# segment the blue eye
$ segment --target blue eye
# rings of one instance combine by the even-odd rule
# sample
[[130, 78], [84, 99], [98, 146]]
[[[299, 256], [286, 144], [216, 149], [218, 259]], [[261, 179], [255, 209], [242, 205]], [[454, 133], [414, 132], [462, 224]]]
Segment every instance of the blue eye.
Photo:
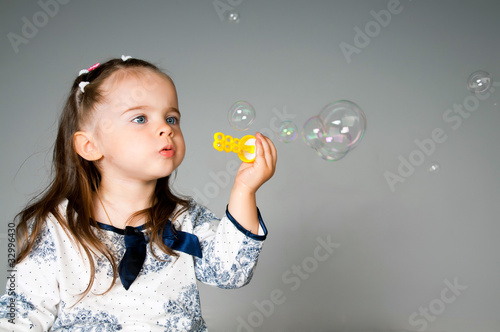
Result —
[[145, 116], [139, 116], [135, 118], [131, 121], [142, 124], [145, 123], [146, 119]]
[[178, 123], [178, 119], [174, 117], [168, 117], [166, 120], [168, 124], [173, 125], [177, 124]]

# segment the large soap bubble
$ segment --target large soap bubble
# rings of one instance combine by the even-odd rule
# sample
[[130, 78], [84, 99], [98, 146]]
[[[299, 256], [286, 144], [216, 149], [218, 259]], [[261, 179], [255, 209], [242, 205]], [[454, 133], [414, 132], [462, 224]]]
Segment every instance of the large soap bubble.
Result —
[[321, 110], [320, 114], [309, 119], [305, 123], [303, 127], [302, 136], [306, 144], [315, 150], [323, 159], [333, 161], [341, 159], [351, 150], [356, 147], [363, 138], [366, 128], [366, 118], [362, 110], [354, 103], [346, 100], [342, 100], [327, 105]]
[[331, 147], [336, 152], [346, 152], [357, 146], [362, 139], [364, 135], [366, 127], [366, 118], [362, 110], [354, 103], [346, 100], [342, 100], [329, 104], [323, 108], [319, 115], [324, 124], [325, 134], [324, 142], [331, 143]]
[[254, 107], [249, 103], [245, 101], [238, 101], [231, 106], [228, 112], [228, 120], [230, 124], [234, 129], [242, 131], [249, 129], [255, 119], [256, 115]]
[[322, 148], [316, 150], [317, 154], [323, 159], [329, 161], [337, 161], [341, 159], [347, 155], [348, 151], [342, 152], [335, 152], [330, 149], [327, 147], [320, 147]]
[[320, 116], [314, 116], [307, 120], [303, 126], [302, 137], [305, 143], [310, 147], [315, 150], [322, 159], [330, 161], [335, 161], [344, 157], [347, 153], [349, 149], [345, 149], [345, 142], [339, 141], [338, 138], [334, 138], [326, 134], [324, 123]]

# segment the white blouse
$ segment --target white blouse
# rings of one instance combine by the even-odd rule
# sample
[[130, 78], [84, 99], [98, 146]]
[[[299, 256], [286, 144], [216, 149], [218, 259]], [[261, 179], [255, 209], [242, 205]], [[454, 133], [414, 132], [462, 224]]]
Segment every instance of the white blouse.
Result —
[[[207, 331], [201, 312], [197, 280], [222, 288], [237, 288], [246, 285], [252, 277], [267, 231], [259, 213], [259, 235], [252, 234], [237, 223], [227, 210], [223, 219], [218, 219], [212, 212], [192, 200], [188, 209], [174, 221], [175, 228], [197, 236], [201, 245], [202, 259], [177, 250], [178, 258], [167, 255], [153, 244], [154, 252], [161, 260], [154, 257], [148, 242], [145, 262], [137, 277], [127, 291], [118, 277], [112, 289], [104, 294], [111, 284], [113, 276], [111, 265], [105, 257], [95, 258], [95, 280], [91, 291], [82, 300], [78, 301], [90, 281], [90, 270], [87, 256], [78, 247], [52, 215], [47, 220], [41, 234], [31, 252], [24, 260], [15, 266], [7, 283], [7, 291], [0, 299], [0, 330], [7, 331]], [[96, 233], [114, 254], [118, 264], [126, 251], [123, 235], [111, 230], [104, 229]], [[65, 215], [67, 202], [60, 204], [61, 215]]]

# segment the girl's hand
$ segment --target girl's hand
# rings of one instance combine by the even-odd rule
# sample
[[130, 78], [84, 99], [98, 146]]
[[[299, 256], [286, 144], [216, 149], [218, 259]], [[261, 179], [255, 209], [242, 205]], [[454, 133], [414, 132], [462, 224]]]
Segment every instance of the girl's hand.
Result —
[[255, 144], [256, 150], [256, 154], [254, 162], [248, 163], [243, 162], [240, 166], [235, 178], [234, 186], [241, 190], [245, 190], [249, 193], [255, 193], [259, 187], [272, 177], [275, 171], [277, 159], [277, 154], [275, 146], [269, 138], [259, 133], [255, 133], [256, 140]]

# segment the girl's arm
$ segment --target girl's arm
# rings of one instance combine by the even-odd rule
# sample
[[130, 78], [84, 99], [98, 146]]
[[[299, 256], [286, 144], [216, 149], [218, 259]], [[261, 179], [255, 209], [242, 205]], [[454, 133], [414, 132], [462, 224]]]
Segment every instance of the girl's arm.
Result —
[[229, 212], [240, 225], [254, 234], [258, 234], [259, 224], [256, 200], [256, 192], [260, 186], [272, 177], [275, 171], [277, 159], [277, 154], [275, 146], [269, 138], [257, 132], [256, 137], [256, 157], [254, 162], [250, 163], [242, 163], [237, 173], [230, 197], [228, 207]]
[[196, 220], [195, 231], [201, 242], [203, 254], [203, 259], [195, 258], [195, 269], [197, 279], [205, 283], [217, 286], [221, 288], [236, 288], [241, 287], [248, 283], [252, 277], [267, 231], [263, 221], [258, 212], [255, 195], [257, 189], [274, 174], [276, 163], [276, 150], [269, 138], [257, 132], [256, 137], [256, 160], [252, 163], [242, 163], [237, 173], [227, 209], [226, 215], [220, 221], [210, 212], [203, 207], [198, 206], [191, 212], [193, 220]]

